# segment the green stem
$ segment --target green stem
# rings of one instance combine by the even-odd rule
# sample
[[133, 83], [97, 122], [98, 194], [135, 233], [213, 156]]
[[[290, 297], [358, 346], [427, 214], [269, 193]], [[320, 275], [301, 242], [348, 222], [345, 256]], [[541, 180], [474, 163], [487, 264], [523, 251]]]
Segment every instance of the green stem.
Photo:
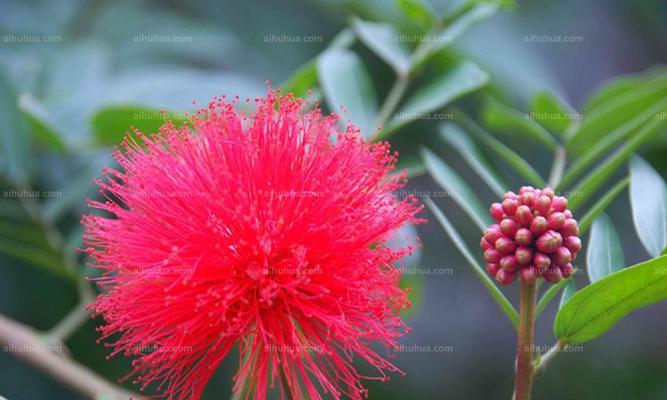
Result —
[[381, 107], [376, 120], [377, 124], [384, 126], [387, 122], [400, 102], [407, 89], [409, 80], [407, 75], [399, 75], [397, 79], [394, 83], [389, 93]]
[[555, 155], [549, 179], [548, 185], [553, 188], [557, 187], [563, 175], [564, 170], [566, 162], [566, 151], [564, 147], [558, 146], [555, 150]]
[[521, 282], [520, 308], [519, 317], [519, 328], [517, 338], [515, 394], [514, 400], [530, 400], [533, 380], [533, 363], [534, 341], [535, 314], [536, 292], [537, 292], [535, 283], [529, 283]]
[[558, 341], [550, 350], [541, 357], [539, 362], [534, 367], [533, 372], [533, 376], [536, 377], [543, 373], [546, 368], [551, 361], [561, 352], [566, 345], [567, 344], [561, 341]]

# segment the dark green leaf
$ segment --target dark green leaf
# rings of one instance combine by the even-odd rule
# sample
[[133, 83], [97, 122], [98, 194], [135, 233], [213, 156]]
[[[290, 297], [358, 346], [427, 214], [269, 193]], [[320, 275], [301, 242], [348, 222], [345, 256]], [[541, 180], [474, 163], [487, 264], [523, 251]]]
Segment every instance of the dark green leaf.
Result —
[[29, 152], [30, 137], [23, 116], [18, 107], [18, 100], [13, 88], [3, 70], [0, 69], [0, 116], [0, 153], [2, 157], [0, 160], [0, 165], [8, 178], [19, 185], [23, 185], [27, 182], [30, 175], [30, 150]]
[[538, 141], [545, 145], [550, 149], [554, 149], [558, 144], [551, 134], [543, 127], [538, 123], [533, 120], [526, 114], [506, 106], [491, 98], [485, 104], [483, 111], [483, 118], [486, 125], [490, 130], [501, 132], [511, 135], [517, 135], [523, 138], [529, 138]]
[[628, 75], [606, 82], [589, 97], [583, 108], [585, 114], [592, 111], [606, 103], [614, 100], [619, 97], [631, 92], [648, 81], [658, 76], [667, 72], [664, 66], [662, 66], [652, 68], [647, 71], [637, 74]]
[[433, 178], [446, 192], [472, 219], [482, 232], [490, 225], [493, 223], [486, 208], [472, 190], [462, 178], [435, 154], [426, 148], [422, 148], [421, 153], [427, 169], [430, 174]]
[[559, 305], [559, 310], [561, 310], [569, 300], [577, 291], [576, 282], [572, 279], [568, 279], [563, 291]]
[[438, 21], [438, 17], [435, 11], [427, 4], [419, 0], [396, 0], [397, 5], [404, 15], [411, 21], [418, 26], [423, 27], [429, 27]]
[[360, 58], [351, 51], [339, 48], [327, 49], [318, 59], [317, 64], [319, 81], [330, 110], [334, 112], [339, 112], [342, 105], [348, 112], [342, 116], [343, 120], [350, 119], [361, 131], [365, 137], [369, 137], [376, 132], [375, 120], [377, 112], [377, 99], [369, 76]]
[[157, 133], [162, 125], [171, 119], [177, 127], [185, 122], [185, 118], [183, 114], [177, 114], [169, 112], [162, 112], [159, 110], [136, 105], [115, 105], [101, 108], [92, 116], [92, 128], [94, 137], [97, 143], [103, 145], [117, 145], [121, 143], [126, 133], [131, 131], [133, 127], [145, 134]]
[[554, 333], [563, 343], [572, 344], [579, 344], [596, 338], [606, 332], [624, 317], [633, 311], [667, 299], [667, 256], [662, 256], [634, 266], [626, 268], [577, 291], [559, 312], [556, 317], [554, 328]]
[[649, 254], [657, 258], [667, 247], [667, 185], [657, 172], [645, 161], [638, 157], [633, 157], [630, 163], [630, 197], [634, 224], [641, 242]]
[[285, 93], [292, 93], [297, 97], [303, 97], [317, 86], [317, 70], [315, 61], [312, 60], [303, 65], [292, 74], [282, 86], [282, 91]]
[[571, 124], [578, 122], [579, 116], [571, 107], [563, 103], [551, 93], [546, 91], [542, 91], [535, 96], [533, 104], [533, 112], [532, 119], [544, 126], [554, 133], [560, 135], [564, 134]]
[[605, 213], [601, 213], [592, 226], [586, 255], [588, 275], [591, 282], [594, 283], [623, 268], [625, 264], [625, 259], [618, 234], [610, 219]]
[[27, 96], [22, 96], [19, 103], [19, 106], [28, 125], [28, 129], [36, 143], [48, 149], [60, 152], [66, 152], [66, 146], [60, 135], [50, 126], [45, 115], [46, 111], [39, 105], [35, 99]]
[[395, 31], [391, 25], [384, 23], [367, 22], [356, 18], [353, 21], [353, 27], [357, 35], [362, 42], [377, 55], [394, 69], [397, 74], [401, 76], [406, 75], [410, 66], [410, 53], [409, 49], [405, 47], [399, 39], [399, 33]]

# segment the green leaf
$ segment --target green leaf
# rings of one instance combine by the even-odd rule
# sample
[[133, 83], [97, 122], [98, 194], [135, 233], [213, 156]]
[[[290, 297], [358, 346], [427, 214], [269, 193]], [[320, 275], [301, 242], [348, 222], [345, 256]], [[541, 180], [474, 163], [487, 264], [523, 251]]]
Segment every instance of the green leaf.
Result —
[[545, 145], [550, 149], [554, 149], [558, 144], [551, 134], [543, 127], [538, 123], [531, 119], [525, 114], [519, 111], [506, 106], [494, 99], [489, 98], [483, 110], [483, 119], [487, 128], [493, 131], [502, 132], [506, 134], [529, 138], [537, 141]]
[[0, 165], [10, 180], [15, 183], [23, 185], [27, 182], [30, 175], [30, 137], [23, 116], [18, 107], [18, 100], [13, 88], [8, 78], [2, 70], [0, 70], [0, 115], [3, 115], [0, 119]]
[[572, 279], [568, 279], [562, 294], [558, 309], [561, 310], [569, 300], [577, 291], [576, 282]]
[[616, 145], [635, 133], [646, 123], [657, 117], [662, 112], [667, 111], [667, 101], [661, 101], [634, 117], [611, 132], [608, 133], [592, 146], [588, 150], [587, 152], [576, 159], [568, 168], [568, 170], [559, 183], [559, 188], [564, 187], [569, 184], [588, 168], [592, 164], [596, 162], [608, 151]]
[[35, 142], [45, 148], [59, 152], [66, 152], [66, 147], [65, 143], [59, 134], [50, 125], [47, 121], [46, 112], [36, 100], [28, 96], [22, 96], [19, 101], [19, 106], [28, 125], [28, 130], [31, 134]]
[[395, 173], [401, 173], [404, 169], [408, 169], [407, 178], [410, 178], [422, 175], [426, 173], [426, 168], [422, 159], [418, 154], [412, 152], [410, 153], [401, 153], [396, 166]]
[[429, 37], [429, 41], [424, 45], [420, 46], [413, 54], [413, 59], [411, 73], [434, 54], [443, 49], [453, 42], [473, 24], [490, 17], [496, 13], [499, 7], [497, 2], [481, 2], [473, 6], [447, 26], [435, 35], [435, 37]]
[[563, 135], [571, 124], [578, 121], [578, 114], [574, 112], [571, 107], [563, 103], [551, 93], [546, 91], [540, 91], [535, 97], [533, 103], [533, 119], [550, 130], [552, 132], [558, 135]]
[[282, 91], [285, 93], [292, 93], [297, 97], [303, 97], [317, 86], [317, 69], [315, 60], [311, 60], [300, 67], [290, 76], [286, 82], [281, 85]]
[[143, 134], [157, 133], [160, 127], [168, 121], [173, 121], [176, 126], [182, 125], [185, 121], [184, 115], [170, 112], [163, 112], [159, 110], [138, 105], [113, 105], [100, 108], [92, 117], [92, 125], [93, 135], [97, 143], [101, 145], [117, 145], [121, 143], [127, 133], [133, 128], [139, 129]]
[[625, 178], [616, 184], [605, 193], [589, 210], [581, 219], [579, 225], [580, 236], [587, 230], [600, 213], [604, 211], [613, 201], [629, 184], [629, 178]]
[[468, 248], [458, 232], [442, 212], [430, 198], [426, 198], [425, 203], [434, 215], [454, 244], [464, 257], [475, 273], [482, 282], [489, 293], [517, 329], [518, 325], [518, 313], [511, 303], [503, 294], [494, 283], [486, 272], [478, 263]]
[[472, 219], [482, 232], [490, 225], [493, 223], [486, 208], [472, 190], [462, 178], [435, 154], [426, 148], [422, 148], [421, 153], [427, 169], [430, 174], [433, 178], [447, 193]]
[[579, 344], [596, 338], [606, 332], [632, 311], [648, 306], [667, 299], [667, 256], [662, 256], [624, 269], [594, 283], [578, 291], [572, 297], [559, 312], [556, 317], [554, 328], [554, 334], [563, 342], [569, 344]]
[[667, 74], [651, 80], [637, 89], [618, 97], [606, 103], [585, 115], [580, 128], [572, 133], [567, 139], [566, 148], [576, 154], [582, 154], [603, 137], [607, 134], [650, 107], [655, 103], [667, 97]]
[[361, 131], [366, 139], [376, 132], [375, 120], [377, 112], [377, 99], [369, 76], [361, 60], [354, 52], [339, 47], [327, 50], [319, 56], [317, 63], [318, 77], [329, 108], [333, 112], [339, 112], [341, 105], [347, 110], [347, 114], [343, 115], [342, 119], [350, 119]]
[[625, 264], [624, 256], [619, 237], [617, 232], [608, 216], [603, 212], [595, 221], [592, 225], [586, 258], [588, 275], [592, 284], [623, 268]]
[[535, 314], [536, 319], [546, 308], [561, 290], [568, 282], [572, 280], [572, 277], [562, 280], [556, 284], [550, 286], [542, 296], [539, 301], [536, 307]]
[[625, 145], [610, 156], [597, 168], [590, 173], [571, 191], [571, 195], [569, 199], [569, 205], [572, 210], [576, 209], [595, 193], [598, 188], [634, 153], [639, 146], [659, 132], [664, 131], [665, 124], [667, 120], [652, 120], [642, 127], [639, 132], [630, 139]]
[[648, 81], [658, 76], [667, 72], [666, 67], [661, 66], [655, 67], [638, 74], [631, 74], [615, 78], [608, 82], [603, 83], [600, 88], [595, 91], [595, 93], [588, 98], [583, 108], [585, 114], [590, 112], [608, 102], [612, 101], [617, 98], [629, 93]]
[[657, 257], [667, 248], [667, 188], [664, 181], [656, 171], [645, 161], [638, 157], [633, 157], [630, 163], [630, 197], [634, 224], [640, 239], [645, 248], [650, 255]]
[[407, 100], [394, 117], [392, 122], [380, 133], [383, 137], [405, 125], [415, 120], [423, 118], [427, 114], [440, 109], [457, 99], [484, 86], [489, 80], [488, 74], [480, 69], [475, 63], [464, 61], [440, 72], [423, 86], [419, 87]]
[[371, 50], [394, 69], [398, 76], [403, 76], [407, 75], [410, 65], [410, 51], [399, 40], [399, 33], [389, 24], [363, 21], [359, 18], [355, 18], [352, 23], [353, 28], [360, 40]]
[[496, 168], [488, 158], [481, 152], [477, 146], [459, 126], [453, 123], [446, 123], [440, 126], [440, 135], [448, 144], [455, 148], [458, 152], [469, 165], [492, 190], [498, 197], [502, 197], [508, 190], [509, 184], [501, 177]]
[[477, 138], [478, 141], [507, 162], [519, 174], [531, 184], [540, 187], [544, 187], [546, 183], [533, 167], [518, 154], [474, 122], [472, 119], [456, 108], [453, 113], [456, 121], [460, 123], [465, 130]]
[[438, 21], [438, 17], [435, 11], [427, 4], [419, 0], [396, 0], [397, 5], [403, 14], [411, 21], [418, 26], [423, 27], [427, 27], [432, 25]]

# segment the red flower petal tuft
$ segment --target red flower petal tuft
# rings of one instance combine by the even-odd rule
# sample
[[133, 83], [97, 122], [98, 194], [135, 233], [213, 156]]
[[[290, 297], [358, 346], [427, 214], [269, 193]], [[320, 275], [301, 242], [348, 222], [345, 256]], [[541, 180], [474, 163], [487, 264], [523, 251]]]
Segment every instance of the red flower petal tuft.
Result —
[[[391, 249], [387, 242], [395, 230], [408, 222], [423, 222], [414, 216], [422, 209], [414, 197], [398, 200], [392, 193], [406, 184], [405, 173], [390, 175], [397, 159], [387, 143], [367, 144], [354, 126], [340, 132], [335, 116], [323, 116], [316, 105], [271, 91], [266, 98], [255, 99], [254, 111], [240, 111], [251, 107], [217, 98], [182, 128], [167, 122], [157, 134], [148, 136], [136, 131], [114, 152], [121, 169], [104, 168], [104, 179], [97, 182], [107, 202], [89, 201], [91, 207], [108, 212], [108, 216], [84, 215], [86, 252], [92, 257], [92, 265], [105, 271], [98, 283], [107, 291], [90, 307], [107, 322], [99, 329], [115, 353], [134, 357], [132, 377], [143, 388], [157, 388], [161, 396], [171, 399], [198, 399], [215, 369], [236, 344], [240, 354], [234, 389], [244, 399], [264, 399], [273, 386], [283, 397], [321, 399], [324, 392], [335, 398], [362, 399], [366, 394], [361, 379], [386, 379], [387, 373], [399, 370], [374, 350], [373, 343], [396, 349], [396, 340], [408, 330], [397, 314], [407, 305], [406, 293], [398, 287], [400, 269], [393, 264], [412, 252], [418, 243]], [[375, 377], [362, 376], [352, 364], [361, 359], [376, 370]]]

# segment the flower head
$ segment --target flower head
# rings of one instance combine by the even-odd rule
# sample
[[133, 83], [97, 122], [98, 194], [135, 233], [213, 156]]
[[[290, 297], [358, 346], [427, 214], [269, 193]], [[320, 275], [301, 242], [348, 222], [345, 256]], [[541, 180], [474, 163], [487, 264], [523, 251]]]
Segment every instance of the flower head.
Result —
[[512, 192], [505, 193], [502, 203], [493, 203], [490, 208], [490, 214], [498, 222], [488, 227], [481, 239], [480, 245], [484, 252], [488, 273], [503, 285], [511, 284], [519, 275], [523, 282], [531, 283], [542, 277], [548, 282], [555, 283], [572, 275], [574, 271], [572, 264], [581, 248], [578, 225], [567, 205], [567, 200], [563, 197], [555, 195], [552, 189], [548, 188], [540, 190], [525, 185], [520, 190], [518, 195]]
[[[405, 184], [404, 173], [390, 175], [397, 158], [386, 143], [369, 144], [352, 125], [340, 131], [335, 116], [323, 116], [316, 105], [271, 91], [267, 96], [245, 104], [219, 97], [197, 113], [186, 126], [177, 127], [168, 121], [157, 134], [145, 135], [135, 130], [114, 153], [120, 169], [106, 168], [98, 184], [106, 202], [89, 201], [90, 206], [107, 214], [84, 216], [86, 252], [90, 254], [92, 265], [104, 271], [98, 283], [106, 290], [91, 307], [106, 323], [99, 329], [115, 353], [133, 357], [131, 378], [144, 389], [149, 386], [168, 399], [197, 399], [218, 365], [236, 345], [240, 354], [234, 389], [242, 398], [264, 399], [273, 387], [283, 397], [321, 399], [324, 392], [336, 399], [365, 397], [362, 379], [382, 379], [399, 370], [375, 350], [374, 343], [396, 349], [396, 340], [408, 330], [397, 314], [407, 305], [406, 292], [398, 288], [400, 269], [394, 265], [417, 246], [416, 242], [394, 249], [386, 243], [396, 229], [408, 222], [422, 222], [414, 216], [421, 208], [414, 197], [399, 200], [391, 193]], [[375, 373], [364, 377], [352, 364], [361, 361], [371, 366]]]

